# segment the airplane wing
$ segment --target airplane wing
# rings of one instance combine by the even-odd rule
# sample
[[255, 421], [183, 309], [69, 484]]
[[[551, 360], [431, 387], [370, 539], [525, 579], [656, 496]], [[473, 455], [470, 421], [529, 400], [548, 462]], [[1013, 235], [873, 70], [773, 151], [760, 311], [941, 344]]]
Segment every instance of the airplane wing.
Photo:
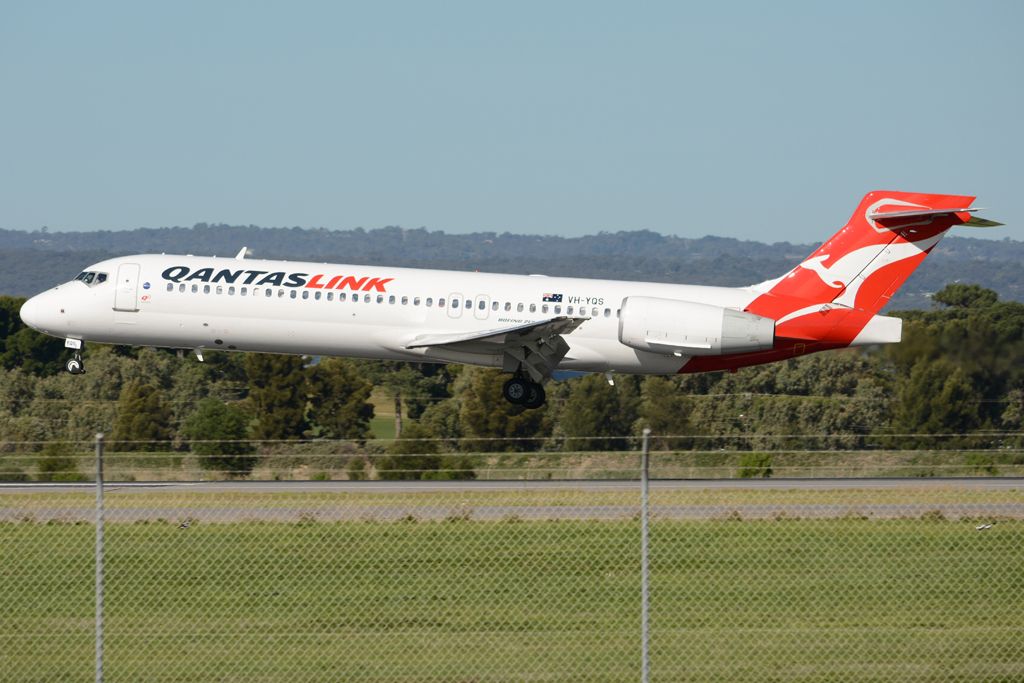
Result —
[[522, 324], [487, 330], [461, 333], [422, 334], [414, 337], [403, 345], [408, 349], [439, 347], [476, 353], [503, 353], [511, 371], [521, 366], [536, 381], [548, 377], [569, 350], [569, 345], [562, 337], [572, 332], [587, 319], [559, 316]]
[[555, 335], [567, 334], [573, 331], [586, 319], [561, 316], [502, 328], [465, 333], [445, 334], [425, 334], [414, 337], [405, 347], [409, 349], [433, 346], [455, 346], [469, 342], [483, 342], [501, 345], [512, 344], [538, 340]]

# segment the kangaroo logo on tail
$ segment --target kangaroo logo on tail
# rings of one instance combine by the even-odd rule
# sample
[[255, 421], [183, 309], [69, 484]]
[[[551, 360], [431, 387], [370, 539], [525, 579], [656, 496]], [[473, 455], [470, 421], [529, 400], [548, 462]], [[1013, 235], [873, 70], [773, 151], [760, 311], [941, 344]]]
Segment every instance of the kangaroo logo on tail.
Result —
[[829, 258], [829, 254], [822, 254], [808, 259], [800, 264], [799, 267], [813, 272], [818, 275], [824, 284], [830, 287], [841, 288], [845, 285], [841, 280], [829, 279], [833, 277], [830, 272], [830, 269], [824, 266], [823, 262]]

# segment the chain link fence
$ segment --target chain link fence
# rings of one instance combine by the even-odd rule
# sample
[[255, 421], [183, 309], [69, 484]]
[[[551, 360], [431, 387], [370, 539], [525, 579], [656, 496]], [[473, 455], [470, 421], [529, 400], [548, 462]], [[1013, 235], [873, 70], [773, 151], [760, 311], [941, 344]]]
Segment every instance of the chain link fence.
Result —
[[[649, 670], [651, 681], [1024, 681], [1024, 482], [1017, 479], [766, 479], [756, 470], [749, 478], [652, 480], [647, 519], [642, 513], [641, 458], [635, 453], [604, 454], [598, 471], [615, 473], [615, 479], [543, 480], [240, 481], [109, 483], [103, 488], [103, 672], [107, 681], [635, 681], [641, 678], [644, 646], [643, 524], [647, 520]], [[96, 656], [96, 492], [90, 483], [55, 482], [0, 485], [0, 681], [83, 681], [94, 677]], [[651, 473], [676, 472], [672, 454], [652, 454]], [[710, 465], [741, 473], [740, 457], [727, 456]], [[415, 471], [416, 455], [406, 455], [401, 470]], [[505, 455], [528, 470], [522, 455]], [[80, 453], [77, 472], [88, 471]]]

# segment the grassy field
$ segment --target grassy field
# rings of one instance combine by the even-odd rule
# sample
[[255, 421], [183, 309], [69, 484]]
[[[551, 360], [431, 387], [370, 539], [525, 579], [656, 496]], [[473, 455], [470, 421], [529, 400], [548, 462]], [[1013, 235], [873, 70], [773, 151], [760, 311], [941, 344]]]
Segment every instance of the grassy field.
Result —
[[[724, 450], [708, 451], [654, 451], [651, 456], [651, 477], [656, 478], [713, 479], [768, 475], [772, 477], [908, 477], [1024, 476], [1024, 451], [1006, 449], [960, 451], [956, 450], [806, 450], [759, 452]], [[462, 453], [478, 479], [606, 479], [637, 478], [639, 474], [639, 454], [635, 452], [569, 451], [521, 453]], [[364, 444], [338, 444], [315, 442], [279, 447], [275, 453], [261, 454], [249, 478], [257, 480], [347, 479], [348, 459], [354, 456], [376, 463], [394, 434], [393, 415], [375, 417], [372, 425], [376, 438]], [[104, 457], [107, 481], [180, 481], [229, 478], [225, 473], [202, 469], [196, 456], [184, 451], [175, 453], [107, 452]], [[12, 452], [0, 454], [0, 480], [39, 480], [39, 453]], [[89, 479], [94, 467], [94, 454], [89, 448], [81, 448], [72, 455], [73, 471], [59, 473], [64, 480]], [[752, 462], [768, 462], [768, 472], [748, 464]]]
[[[635, 681], [639, 663], [639, 526], [637, 521], [479, 521], [452, 516], [449, 521], [316, 522], [313, 515], [293, 523], [194, 520], [187, 529], [174, 521], [118, 524], [116, 511], [138, 506], [173, 507], [185, 519], [191, 509], [276, 504], [314, 512], [340, 500], [319, 495], [200, 496], [113, 494], [107, 533], [107, 681]], [[652, 681], [1024, 681], [1024, 521], [1003, 520], [981, 532], [971, 522], [926, 518], [881, 520], [839, 519], [693, 522], [656, 519], [652, 525]], [[81, 681], [92, 676], [92, 525], [36, 521], [0, 524], [0, 681]], [[88, 506], [89, 496], [13, 494], [0, 497], [0, 505], [38, 512], [44, 508]], [[456, 499], [379, 496], [358, 504], [436, 507]], [[727, 492], [737, 504], [813, 494], [809, 492]], [[550, 491], [524, 502], [525, 492], [512, 492], [515, 504], [559, 505]], [[957, 492], [958, 502], [973, 494], [1019, 502], [1020, 492]], [[613, 505], [626, 500], [611, 492], [593, 503]], [[899, 492], [875, 491], [883, 502]]]

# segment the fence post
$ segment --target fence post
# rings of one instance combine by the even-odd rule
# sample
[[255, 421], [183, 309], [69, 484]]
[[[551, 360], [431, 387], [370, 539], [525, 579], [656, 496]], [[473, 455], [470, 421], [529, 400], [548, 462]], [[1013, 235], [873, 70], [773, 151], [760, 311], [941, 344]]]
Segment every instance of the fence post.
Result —
[[96, 499], [95, 524], [95, 683], [103, 683], [104, 677], [104, 561], [104, 506], [103, 491], [104, 487], [103, 464], [103, 453], [104, 437], [103, 433], [97, 433], [95, 439], [95, 455], [96, 459], [95, 486]]
[[643, 434], [641, 468], [641, 683], [648, 683], [650, 676], [649, 641], [649, 531], [648, 527], [649, 513], [649, 443], [651, 430], [645, 427]]

